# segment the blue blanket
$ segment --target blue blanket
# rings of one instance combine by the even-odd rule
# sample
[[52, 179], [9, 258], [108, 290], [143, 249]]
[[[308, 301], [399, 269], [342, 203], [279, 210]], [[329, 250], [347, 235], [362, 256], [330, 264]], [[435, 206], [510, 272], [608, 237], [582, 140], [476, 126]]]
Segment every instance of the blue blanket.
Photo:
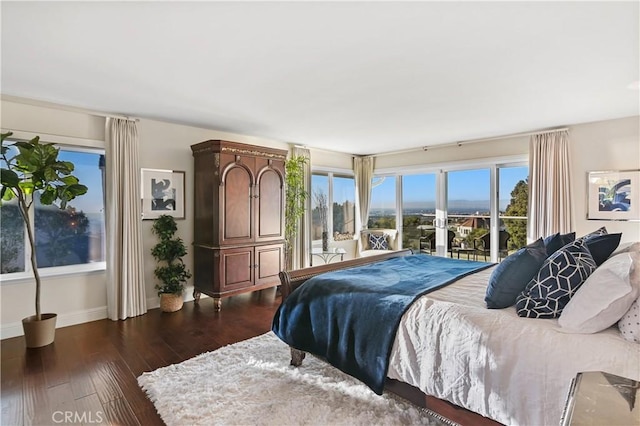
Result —
[[277, 336], [292, 347], [322, 357], [342, 371], [362, 381], [378, 394], [382, 393], [393, 343], [401, 318], [412, 302], [422, 295], [447, 285], [464, 276], [489, 267], [490, 263], [466, 261], [419, 254], [391, 259], [358, 267], [321, 274], [310, 279], [292, 293], [279, 308], [274, 317], [272, 329]]

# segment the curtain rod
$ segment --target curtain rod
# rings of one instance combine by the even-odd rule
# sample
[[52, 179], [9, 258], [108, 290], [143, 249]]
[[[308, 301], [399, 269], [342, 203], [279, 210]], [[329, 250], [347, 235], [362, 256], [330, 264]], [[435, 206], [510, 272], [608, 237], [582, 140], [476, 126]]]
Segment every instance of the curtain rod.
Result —
[[83, 108], [64, 105], [46, 101], [28, 99], [9, 95], [2, 95], [1, 98], [6, 101], [19, 103], [38, 107], [53, 108], [70, 112], [87, 114], [107, 118], [117, 118], [129, 120], [133, 120], [139, 122], [139, 118], [132, 117], [120, 114], [107, 113]]
[[551, 133], [570, 130], [566, 127], [558, 128], [510, 134], [500, 136], [472, 139], [444, 144], [440, 144], [429, 146], [424, 146], [417, 148], [413, 148], [405, 150], [384, 152], [372, 155], [376, 157], [381, 156], [394, 155], [411, 152], [424, 151], [448, 147], [457, 146], [462, 147], [460, 146], [476, 143], [511, 138], [529, 136], [546, 133]]

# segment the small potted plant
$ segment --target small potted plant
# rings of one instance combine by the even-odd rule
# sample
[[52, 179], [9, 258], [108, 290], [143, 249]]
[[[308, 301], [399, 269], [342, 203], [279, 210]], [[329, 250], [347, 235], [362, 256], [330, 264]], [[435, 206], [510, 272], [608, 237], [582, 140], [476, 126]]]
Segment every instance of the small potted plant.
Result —
[[186, 280], [191, 277], [191, 273], [187, 270], [182, 258], [188, 252], [181, 238], [174, 236], [177, 229], [177, 225], [175, 219], [171, 216], [167, 215], [163, 215], [153, 221], [152, 232], [159, 237], [159, 242], [152, 248], [151, 252], [153, 256], [159, 263], [154, 271], [154, 275], [160, 281], [155, 286], [158, 292], [160, 299], [160, 307], [163, 312], [174, 312], [180, 310], [183, 305], [183, 293]]
[[16, 200], [20, 216], [26, 229], [30, 251], [30, 262], [36, 285], [35, 296], [35, 315], [22, 319], [26, 345], [29, 349], [50, 345], [55, 340], [56, 313], [41, 313], [41, 280], [38, 269], [36, 257], [35, 231], [32, 226], [34, 194], [39, 194], [40, 203], [44, 205], [55, 205], [64, 210], [69, 201], [87, 192], [88, 188], [84, 185], [80, 184], [78, 178], [72, 175], [75, 167], [71, 162], [58, 160], [59, 149], [50, 143], [40, 143], [38, 136], [28, 141], [17, 141], [11, 145], [5, 145], [4, 141], [13, 134], [9, 132], [1, 134], [1, 156], [4, 164], [0, 171], [1, 185], [0, 197], [5, 201]]

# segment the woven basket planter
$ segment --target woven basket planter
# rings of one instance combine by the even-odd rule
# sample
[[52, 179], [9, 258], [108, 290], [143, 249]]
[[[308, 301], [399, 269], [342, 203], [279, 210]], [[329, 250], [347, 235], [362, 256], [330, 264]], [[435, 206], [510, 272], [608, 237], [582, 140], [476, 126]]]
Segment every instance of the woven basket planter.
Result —
[[162, 293], [160, 295], [160, 307], [161, 311], [166, 312], [173, 312], [177, 311], [181, 309], [183, 305], [183, 301], [182, 294]]

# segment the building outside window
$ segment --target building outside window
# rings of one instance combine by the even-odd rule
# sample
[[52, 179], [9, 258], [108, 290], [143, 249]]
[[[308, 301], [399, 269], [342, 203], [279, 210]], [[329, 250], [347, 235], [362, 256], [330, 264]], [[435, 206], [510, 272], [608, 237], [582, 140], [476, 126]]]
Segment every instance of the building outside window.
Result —
[[[72, 162], [76, 168], [73, 173], [88, 189], [87, 193], [71, 201], [63, 211], [54, 205], [41, 205], [37, 193], [32, 208], [36, 210], [32, 216], [38, 266], [46, 276], [47, 268], [57, 268], [62, 272], [72, 272], [82, 265], [104, 263], [105, 259], [104, 167], [104, 151], [99, 149], [87, 149], [72, 147], [61, 147], [58, 160]], [[26, 231], [19, 213], [15, 200], [8, 202], [0, 201], [0, 249], [2, 253], [0, 261], [0, 273], [6, 278], [30, 272], [29, 246], [26, 242]], [[0, 167], [7, 167], [2, 159]], [[8, 157], [16, 155], [10, 151]], [[4, 141], [10, 144], [14, 141]]]

